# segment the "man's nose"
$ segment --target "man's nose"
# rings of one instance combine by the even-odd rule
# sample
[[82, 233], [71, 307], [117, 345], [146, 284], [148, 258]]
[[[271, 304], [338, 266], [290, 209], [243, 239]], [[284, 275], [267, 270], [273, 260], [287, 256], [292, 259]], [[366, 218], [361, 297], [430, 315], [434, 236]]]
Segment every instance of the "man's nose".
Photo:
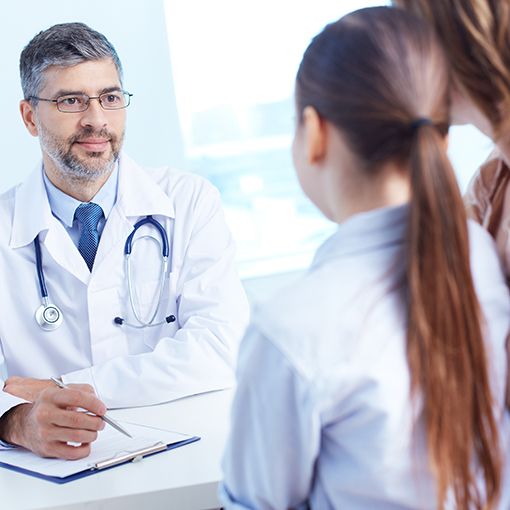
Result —
[[95, 128], [102, 128], [106, 126], [108, 122], [107, 119], [107, 113], [102, 107], [100, 103], [99, 98], [90, 98], [87, 110], [82, 113], [81, 122], [82, 126], [89, 126]]

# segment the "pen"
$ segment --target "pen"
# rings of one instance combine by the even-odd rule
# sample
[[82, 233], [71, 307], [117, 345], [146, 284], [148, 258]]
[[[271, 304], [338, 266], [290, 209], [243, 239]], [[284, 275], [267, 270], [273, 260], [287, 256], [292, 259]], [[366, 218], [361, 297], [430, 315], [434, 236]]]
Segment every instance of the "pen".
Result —
[[[117, 430], [130, 438], [133, 438], [130, 433], [125, 430], [124, 428], [111, 418], [109, 417], [105, 414], [105, 415], [99, 417], [102, 419], [108, 424]], [[66, 389], [70, 389], [67, 385], [57, 378], [51, 377], [51, 381], [55, 383], [59, 388]]]

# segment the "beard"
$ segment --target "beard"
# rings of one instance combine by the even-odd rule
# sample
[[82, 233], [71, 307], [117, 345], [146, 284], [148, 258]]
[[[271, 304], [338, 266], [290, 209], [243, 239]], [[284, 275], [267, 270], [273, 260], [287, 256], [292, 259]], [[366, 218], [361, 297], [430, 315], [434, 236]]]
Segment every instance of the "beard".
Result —
[[[37, 123], [38, 134], [41, 148], [53, 161], [56, 169], [64, 181], [93, 182], [102, 177], [111, 173], [119, 157], [124, 137], [124, 131], [119, 137], [105, 128], [97, 131], [90, 127], [85, 128], [66, 139], [59, 138], [52, 133], [41, 123]], [[72, 152], [74, 144], [89, 137], [109, 139], [111, 147], [111, 152], [87, 152], [85, 156], [80, 157]]]

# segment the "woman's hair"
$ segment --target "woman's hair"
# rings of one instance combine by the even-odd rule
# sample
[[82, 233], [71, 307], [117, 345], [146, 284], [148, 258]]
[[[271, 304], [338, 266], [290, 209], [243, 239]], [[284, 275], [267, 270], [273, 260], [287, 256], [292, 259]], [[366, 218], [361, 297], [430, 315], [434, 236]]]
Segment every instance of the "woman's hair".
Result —
[[507, 132], [510, 127], [510, 121], [507, 117], [510, 109], [510, 0], [393, 0], [395, 4], [424, 18], [432, 24], [443, 43], [449, 56], [456, 80], [461, 84], [473, 102], [491, 123], [496, 139]]
[[[459, 510], [492, 508], [498, 498], [501, 481], [500, 452], [481, 323], [481, 314], [470, 270], [467, 222], [455, 175], [447, 156], [449, 67], [439, 42], [427, 24], [404, 10], [381, 7], [357, 11], [328, 26], [314, 38], [304, 55], [296, 78], [296, 98], [299, 118], [309, 105], [341, 132], [360, 163], [360, 171], [373, 176], [384, 163], [395, 162], [410, 171], [411, 195], [406, 257], [407, 316], [407, 355], [411, 376], [412, 395], [423, 402], [423, 413], [431, 468], [436, 477], [439, 508], [444, 508], [446, 495], [451, 490]], [[485, 483], [484, 491], [478, 491], [477, 479], [480, 474]]]

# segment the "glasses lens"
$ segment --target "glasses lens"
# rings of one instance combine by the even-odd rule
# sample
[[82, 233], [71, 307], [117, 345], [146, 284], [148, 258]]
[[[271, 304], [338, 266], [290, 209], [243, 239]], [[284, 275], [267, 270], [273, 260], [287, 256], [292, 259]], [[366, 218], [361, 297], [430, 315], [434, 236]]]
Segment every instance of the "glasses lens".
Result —
[[89, 98], [85, 95], [68, 95], [57, 98], [57, 107], [60, 111], [65, 112], [80, 112], [86, 110], [88, 106], [88, 102]]
[[118, 91], [111, 92], [105, 93], [100, 96], [100, 101], [103, 108], [107, 110], [121, 109], [127, 107], [130, 102], [130, 97], [129, 93]]

